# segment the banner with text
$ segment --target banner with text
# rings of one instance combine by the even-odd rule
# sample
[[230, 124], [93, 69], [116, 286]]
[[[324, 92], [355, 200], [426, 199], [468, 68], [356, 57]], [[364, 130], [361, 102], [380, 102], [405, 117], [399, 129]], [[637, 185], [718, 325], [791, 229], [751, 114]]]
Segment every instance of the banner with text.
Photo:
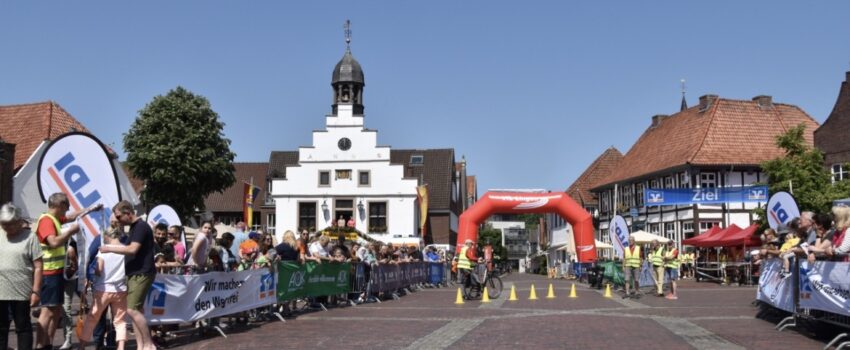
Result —
[[708, 204], [751, 202], [766, 202], [768, 199], [768, 186], [745, 186], [742, 187], [689, 188], [644, 189], [644, 202], [648, 206], [673, 205]]
[[418, 283], [425, 283], [428, 275], [428, 262], [411, 262], [407, 263], [380, 265], [373, 267], [372, 274], [370, 281], [370, 290], [374, 292], [391, 292]]
[[757, 293], [757, 299], [785, 311], [794, 312], [793, 282], [792, 277], [783, 277], [781, 274], [783, 261], [780, 259], [772, 259], [768, 260], [763, 260]]
[[158, 274], [146, 299], [144, 309], [146, 318], [150, 324], [162, 324], [190, 322], [206, 318], [223, 316], [240, 312], [275, 303], [275, 275], [267, 269], [233, 272], [214, 272], [198, 275], [180, 275]]
[[352, 269], [350, 263], [322, 263], [308, 262], [304, 265], [284, 262], [279, 262], [278, 270], [277, 300], [285, 301], [303, 297], [325, 296], [346, 293], [350, 290], [349, 277]]
[[803, 308], [820, 310], [842, 315], [850, 316], [850, 278], [850, 263], [818, 261], [813, 264], [803, 260], [800, 264], [800, 297], [799, 306]]

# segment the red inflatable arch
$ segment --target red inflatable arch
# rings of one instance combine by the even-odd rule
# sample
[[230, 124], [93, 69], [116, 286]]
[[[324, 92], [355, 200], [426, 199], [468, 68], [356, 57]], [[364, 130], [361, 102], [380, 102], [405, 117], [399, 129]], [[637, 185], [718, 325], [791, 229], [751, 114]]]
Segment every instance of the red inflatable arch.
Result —
[[494, 213], [512, 214], [517, 213], [558, 213], [568, 222], [572, 225], [578, 262], [592, 262], [596, 260], [596, 254], [593, 223], [591, 215], [569, 196], [565, 193], [538, 193], [516, 192], [487, 192], [471, 207], [462, 214], [459, 219], [459, 231], [457, 241], [458, 252], [468, 238], [477, 243], [479, 225]]

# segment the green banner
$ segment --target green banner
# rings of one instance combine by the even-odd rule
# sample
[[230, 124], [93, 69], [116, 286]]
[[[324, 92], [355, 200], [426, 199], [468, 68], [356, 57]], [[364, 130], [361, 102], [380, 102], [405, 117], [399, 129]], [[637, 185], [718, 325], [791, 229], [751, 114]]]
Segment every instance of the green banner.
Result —
[[606, 280], [612, 282], [616, 286], [624, 286], [624, 275], [621, 262], [608, 261], [599, 263], [600, 266], [603, 267], [603, 274]]
[[277, 301], [284, 301], [304, 297], [311, 297], [332, 295], [345, 293], [350, 290], [349, 279], [352, 266], [348, 263], [322, 263], [308, 262], [304, 265], [285, 262], [279, 262], [278, 270]]

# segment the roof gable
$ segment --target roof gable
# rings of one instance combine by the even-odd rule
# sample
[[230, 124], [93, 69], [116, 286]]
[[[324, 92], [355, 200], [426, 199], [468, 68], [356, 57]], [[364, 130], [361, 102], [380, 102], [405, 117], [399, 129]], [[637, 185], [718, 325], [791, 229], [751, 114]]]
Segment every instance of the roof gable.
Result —
[[813, 146], [813, 132], [819, 124], [797, 106], [774, 103], [761, 103], [756, 99], [749, 101], [716, 98], [711, 105], [703, 110], [699, 105], [680, 112], [668, 117], [660, 118], [656, 124], [649, 127], [640, 137], [613, 172], [592, 187], [604, 187], [619, 182], [686, 165], [758, 165], [762, 162], [782, 156], [784, 152], [775, 145], [775, 137], [802, 123], [806, 125], [805, 139], [808, 145]]
[[598, 203], [597, 198], [589, 191], [592, 186], [612, 172], [623, 158], [622, 153], [612, 146], [595, 159], [591, 164], [569, 187], [566, 191], [572, 198], [583, 205], [593, 205]]
[[90, 133], [88, 129], [55, 102], [48, 101], [38, 103], [0, 106], [0, 137], [4, 142], [16, 144], [14, 167], [17, 171], [29, 158], [43, 141], [52, 140], [65, 133], [76, 131]]
[[817, 147], [826, 153], [834, 153], [847, 151], [846, 142], [830, 142], [830, 140], [837, 139], [845, 139], [850, 131], [850, 72], [846, 72], [847, 78], [842, 84], [834, 107], [830, 114], [823, 124], [815, 132], [815, 142]]

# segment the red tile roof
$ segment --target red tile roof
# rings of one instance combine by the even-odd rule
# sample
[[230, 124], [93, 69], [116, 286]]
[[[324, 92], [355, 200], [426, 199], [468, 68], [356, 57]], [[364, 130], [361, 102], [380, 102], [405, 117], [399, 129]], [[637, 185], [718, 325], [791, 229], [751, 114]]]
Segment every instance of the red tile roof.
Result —
[[74, 131], [91, 132], [58, 104], [52, 101], [36, 103], [15, 105], [0, 106], [0, 139], [7, 143], [16, 144], [14, 167], [16, 172], [25, 163], [43, 141], [53, 139], [63, 134]]
[[253, 177], [253, 184], [262, 189], [257, 197], [255, 201], [255, 208], [259, 208], [265, 201], [266, 187], [266, 180], [269, 169], [269, 163], [234, 163], [236, 182], [221, 193], [215, 192], [209, 195], [205, 200], [206, 210], [214, 212], [242, 212], [244, 183], [249, 183]]
[[813, 146], [813, 133], [819, 124], [798, 106], [767, 102], [760, 105], [755, 98], [751, 101], [716, 98], [706, 110], [702, 111], [700, 104], [668, 117], [660, 118], [658, 125], [649, 127], [636, 142], [613, 172], [593, 185], [593, 189], [611, 186], [617, 182], [621, 182], [685, 165], [742, 165], [757, 166], [764, 162], [784, 155], [783, 151], [775, 145], [775, 137], [802, 123], [806, 126], [805, 138], [808, 145]]
[[622, 160], [623, 156], [621, 152], [612, 146], [595, 159], [591, 164], [569, 187], [566, 191], [572, 198], [583, 205], [594, 205], [598, 203], [598, 199], [594, 194], [590, 192], [590, 188], [600, 180], [611, 174]]

